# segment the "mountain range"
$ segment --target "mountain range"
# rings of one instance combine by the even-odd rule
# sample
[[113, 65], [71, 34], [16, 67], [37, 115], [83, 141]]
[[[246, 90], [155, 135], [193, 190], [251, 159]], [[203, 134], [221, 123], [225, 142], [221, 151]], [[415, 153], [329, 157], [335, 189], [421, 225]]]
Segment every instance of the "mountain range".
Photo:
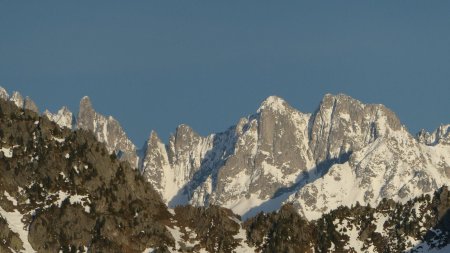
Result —
[[[344, 94], [325, 95], [314, 113], [304, 113], [294, 108], [281, 98], [272, 95], [263, 101], [254, 114], [242, 118], [223, 132], [202, 136], [186, 125], [180, 125], [165, 144], [153, 130], [141, 150], [132, 143], [118, 121], [95, 111], [89, 97], [82, 98], [77, 118], [66, 106], [54, 114], [46, 110], [41, 116], [35, 102], [15, 91], [11, 96], [4, 89], [0, 89], [2, 124], [1, 138], [2, 182], [0, 189], [3, 193], [0, 212], [9, 229], [4, 229], [10, 252], [20, 252], [20, 240], [23, 252], [55, 252], [59, 250], [74, 252], [85, 250], [115, 252], [183, 251], [188, 252], [343, 252], [411, 252], [445, 251], [449, 240], [447, 211], [450, 205], [447, 187], [450, 175], [450, 125], [440, 125], [432, 134], [422, 130], [413, 136], [391, 110], [380, 104], [365, 104]], [[84, 219], [79, 229], [85, 231], [85, 237], [76, 239], [67, 231], [48, 228], [48, 222], [63, 223], [53, 217], [56, 213], [60, 216], [69, 212], [67, 222]], [[149, 230], [144, 240], [136, 234], [132, 218], [142, 210], [148, 219], [138, 220]], [[51, 234], [65, 237], [49, 242], [45, 236]], [[18, 176], [25, 178], [12, 184], [7, 180]], [[122, 232], [113, 231], [121, 222], [125, 224]], [[123, 241], [114, 241], [121, 232], [124, 237]], [[75, 209], [67, 212], [64, 204]], [[208, 231], [214, 231], [214, 236], [208, 238]], [[95, 168], [96, 173], [88, 172], [88, 168]], [[52, 152], [45, 151], [52, 146]]]

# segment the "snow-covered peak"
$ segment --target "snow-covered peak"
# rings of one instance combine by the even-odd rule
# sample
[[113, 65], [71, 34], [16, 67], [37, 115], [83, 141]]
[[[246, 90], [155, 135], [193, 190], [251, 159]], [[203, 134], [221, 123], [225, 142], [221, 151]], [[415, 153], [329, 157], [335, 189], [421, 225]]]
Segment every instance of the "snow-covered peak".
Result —
[[73, 116], [72, 112], [66, 107], [64, 106], [55, 114], [54, 114], [47, 110], [44, 111], [43, 115], [47, 117], [47, 118], [56, 123], [62, 127], [66, 127], [70, 129], [72, 128], [73, 124]]
[[[340, 205], [351, 205], [355, 199], [364, 204], [375, 204], [383, 195], [403, 200], [408, 188], [415, 193], [428, 192], [442, 182], [438, 178], [450, 173], [446, 156], [447, 146], [441, 148], [438, 152], [418, 143], [407, 131], [393, 111], [380, 104], [365, 104], [349, 96], [342, 94], [326, 94], [315, 114], [304, 114], [292, 107], [282, 98], [271, 96], [262, 102], [256, 114], [241, 118], [236, 125], [223, 132], [203, 137], [196, 133], [192, 128], [185, 124], [179, 125], [167, 144], [162, 143], [155, 132], [150, 133], [142, 169], [146, 179], [153, 184], [169, 206], [190, 203], [196, 205], [205, 205], [214, 204], [224, 206], [245, 217], [263, 211], [275, 210], [288, 198], [300, 205], [309, 205], [300, 210], [317, 215]], [[397, 179], [407, 176], [412, 180], [401, 190], [391, 185], [397, 183]], [[352, 194], [355, 187], [364, 188], [358, 196], [344, 197]], [[442, 127], [437, 131], [441, 137], [448, 133], [448, 127]], [[336, 185], [344, 185], [343, 195], [333, 190]], [[336, 205], [327, 209], [327, 203]], [[319, 198], [316, 205], [313, 200]], [[428, 168], [428, 172], [424, 172], [424, 168]]]
[[121, 159], [126, 160], [133, 166], [138, 166], [138, 160], [135, 146], [128, 138], [125, 132], [120, 125], [118, 121], [111, 116], [105, 116], [96, 112], [93, 108], [90, 98], [86, 96], [80, 100], [80, 107], [77, 119], [77, 128], [88, 130], [92, 132], [100, 142], [104, 142], [109, 152], [118, 154]]
[[158, 143], [162, 143], [162, 142], [158, 135], [156, 131], [152, 130], [148, 139], [147, 144], [148, 145], [153, 145], [151, 144], [156, 145]]
[[327, 98], [331, 98], [339, 100], [345, 100], [357, 102], [362, 104], [362, 102], [346, 94], [342, 93], [333, 94], [331, 93], [327, 93], [324, 95], [324, 99]]
[[188, 145], [193, 142], [196, 142], [199, 137], [200, 139], [200, 135], [195, 132], [191, 127], [185, 124], [180, 124], [176, 129], [176, 130], [175, 134], [170, 137], [170, 142], [174, 143], [174, 148], [179, 149], [179, 148], [183, 148], [187, 147], [184, 145]]
[[15, 103], [17, 107], [22, 108], [23, 108], [24, 102], [24, 100], [22, 96], [19, 92], [16, 91], [15, 90], [10, 98], [10, 100], [14, 102]]
[[177, 126], [176, 131], [177, 133], [181, 133], [194, 132], [194, 130], [189, 125], [185, 124], [179, 124], [181, 125]]
[[310, 133], [310, 143], [317, 162], [332, 158], [337, 158], [360, 149], [380, 137], [386, 137], [395, 135], [408, 136], [409, 134], [403, 126], [397, 116], [390, 110], [383, 105], [375, 104], [364, 104], [358, 100], [342, 94], [334, 95], [326, 94], [322, 100], [312, 119]]
[[2, 87], [0, 85], [0, 99], [7, 100], [9, 99], [9, 95], [7, 91]]
[[37, 113], [39, 113], [39, 110], [37, 106], [31, 98], [27, 96], [24, 101], [23, 106], [23, 108], [29, 110], [33, 111]]
[[450, 144], [450, 124], [445, 124], [447, 125], [441, 124], [436, 130], [431, 133], [428, 132], [423, 129], [416, 135], [417, 140], [422, 143], [430, 146], [438, 144]]
[[28, 96], [24, 99], [22, 95], [19, 92], [15, 91], [10, 97], [6, 90], [2, 87], [0, 87], [0, 99], [7, 100], [14, 102], [18, 108], [19, 107], [21, 109], [25, 109], [33, 111], [37, 113], [39, 113], [38, 107], [36, 105], [33, 100], [29, 97]]
[[[36, 105], [33, 100], [29, 97], [28, 96], [24, 99], [22, 95], [18, 92], [14, 91], [9, 100], [15, 103], [17, 107], [21, 109], [25, 109], [33, 111], [37, 113], [39, 113], [38, 107]], [[4, 89], [0, 87], [0, 98], [4, 99], [8, 99], [8, 94], [5, 89]]]
[[288, 103], [283, 99], [277, 96], [272, 95], [265, 99], [261, 104], [258, 110], [257, 109], [257, 113], [261, 113], [264, 110], [270, 110], [279, 112], [284, 113], [288, 107], [290, 107]]
[[446, 124], [448, 125], [442, 125], [436, 130], [436, 134], [438, 137], [438, 139], [449, 139], [450, 135], [450, 124]]
[[93, 110], [93, 108], [90, 98], [87, 96], [85, 96], [81, 99], [80, 104], [80, 111], [85, 110]]
[[360, 101], [356, 99], [345, 94], [340, 93], [335, 95], [333, 94], [329, 93], [325, 94], [320, 103], [318, 110], [325, 108], [334, 108], [332, 107], [338, 104], [341, 105], [353, 106], [359, 108], [364, 109], [365, 105]]

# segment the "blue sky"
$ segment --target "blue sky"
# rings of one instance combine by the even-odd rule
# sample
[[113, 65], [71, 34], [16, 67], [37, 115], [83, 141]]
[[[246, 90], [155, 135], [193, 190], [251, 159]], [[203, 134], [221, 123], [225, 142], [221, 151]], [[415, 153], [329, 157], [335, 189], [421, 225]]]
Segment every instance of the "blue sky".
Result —
[[16, 90], [33, 98], [42, 111], [46, 108], [55, 111], [65, 104], [76, 113], [81, 96], [89, 95], [98, 111], [116, 117], [135, 143], [141, 146], [153, 128], [165, 139], [182, 123], [190, 125], [201, 134], [224, 130], [237, 122], [240, 117], [253, 113], [263, 99], [270, 95], [278, 95], [303, 112], [313, 112], [325, 93], [345, 93], [367, 103], [382, 103], [396, 112], [404, 124], [414, 133], [423, 128], [432, 130], [442, 123], [450, 123], [450, 2], [444, 1], [180, 1], [0, 1], [0, 84], [10, 92]]

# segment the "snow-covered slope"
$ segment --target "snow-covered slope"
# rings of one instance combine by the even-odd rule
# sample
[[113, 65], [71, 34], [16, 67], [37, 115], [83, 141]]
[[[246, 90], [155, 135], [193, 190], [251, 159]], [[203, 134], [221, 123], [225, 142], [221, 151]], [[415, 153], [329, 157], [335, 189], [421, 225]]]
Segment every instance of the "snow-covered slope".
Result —
[[395, 114], [383, 105], [363, 103], [343, 94], [336, 95], [326, 94], [314, 114], [303, 113], [293, 108], [280, 98], [272, 96], [263, 101], [256, 113], [240, 120], [237, 124], [224, 132], [203, 137], [198, 135], [189, 126], [181, 125], [165, 146], [153, 132], [147, 144], [142, 171], [148, 180], [154, 184], [169, 206], [188, 203], [199, 205], [217, 204], [231, 209], [245, 218], [262, 211], [277, 210], [283, 203], [294, 202], [300, 212], [308, 218], [313, 219], [341, 205], [351, 205], [356, 203], [376, 205], [383, 198], [392, 198], [399, 201], [405, 201], [420, 194], [433, 192], [441, 186], [447, 184], [450, 170], [450, 150], [447, 144], [449, 133], [448, 126], [442, 126], [425, 141], [413, 137], [401, 123]]
[[[403, 202], [424, 193], [430, 193], [449, 182], [450, 158], [450, 146], [443, 142], [430, 146], [422, 144], [413, 137], [399, 121], [392, 112], [380, 105], [363, 105], [359, 103], [360, 108], [365, 112], [353, 114], [357, 117], [362, 117], [362, 122], [352, 116], [348, 117], [345, 112], [335, 110], [334, 114], [342, 118], [328, 128], [333, 128], [335, 133], [347, 135], [337, 141], [332, 134], [321, 137], [320, 140], [329, 139], [327, 146], [323, 145], [320, 150], [329, 150], [327, 156], [333, 159], [337, 157], [342, 150], [348, 153], [348, 158], [331, 166], [324, 176], [302, 187], [296, 194], [291, 196], [288, 201], [293, 202], [306, 217], [312, 219], [320, 217], [322, 213], [332, 210], [341, 205], [349, 206], [356, 203], [376, 205], [384, 198], [392, 199]], [[335, 100], [337, 104], [343, 96], [338, 96]], [[354, 100], [347, 97], [343, 99], [354, 102]], [[356, 130], [364, 129], [365, 125], [367, 130], [357, 132]], [[331, 118], [324, 122], [334, 122]], [[356, 141], [357, 145], [350, 145]], [[435, 132], [435, 136], [441, 136]], [[356, 106], [352, 106], [353, 111]]]
[[164, 146], [153, 134], [149, 140], [143, 165], [143, 172], [149, 181], [153, 182], [168, 202], [170, 206], [189, 202], [197, 205], [216, 204], [231, 208], [241, 214], [247, 211], [255, 205], [282, 193], [282, 188], [291, 187], [297, 183], [308, 169], [314, 167], [313, 158], [308, 146], [308, 126], [310, 114], [304, 114], [292, 108], [283, 99], [273, 96], [264, 101], [256, 114], [241, 119], [236, 126], [230, 128], [224, 132], [203, 137], [194, 132], [190, 127], [183, 125], [178, 127], [175, 134], [171, 137], [168, 145]]
[[450, 144], [450, 124], [446, 124], [448, 125], [443, 125], [439, 126], [436, 130], [431, 133], [426, 132], [425, 130], [421, 130], [417, 135], [417, 138], [420, 142], [430, 146], [433, 146], [437, 144]]
[[[312, 220], [341, 205], [366, 204], [375, 205], [385, 197], [403, 202], [422, 193], [430, 193], [449, 182], [450, 170], [450, 125], [442, 125], [432, 133], [422, 131], [414, 138], [395, 114], [383, 105], [375, 104], [365, 104], [344, 94], [333, 95], [326, 94], [315, 112], [311, 114], [298, 111], [281, 98], [272, 95], [263, 101], [255, 114], [240, 119], [236, 124], [223, 132], [202, 136], [186, 125], [179, 125], [167, 144], [161, 141], [156, 132], [152, 132], [144, 147], [139, 163], [135, 146], [115, 119], [101, 115], [94, 110], [88, 96], [81, 100], [76, 127], [92, 131], [98, 140], [105, 143], [109, 152], [117, 154], [139, 169], [160, 195], [169, 207], [188, 203], [198, 206], [214, 204], [229, 208], [246, 219], [261, 211], [276, 211], [283, 203], [292, 202], [305, 217]], [[73, 123], [70, 110], [63, 107], [56, 115], [47, 111], [43, 114], [62, 126], [71, 127]], [[0, 98], [13, 101], [23, 109], [28, 100], [28, 108], [33, 108], [31, 100], [25, 99], [16, 91], [10, 98], [6, 90], [0, 89]]]
[[63, 106], [58, 112], [54, 114], [47, 110], [44, 111], [43, 115], [45, 116], [52, 121], [58, 124], [59, 126], [64, 127], [71, 129], [72, 129], [73, 125], [73, 115], [72, 113], [67, 107]]
[[295, 194], [290, 197], [289, 201], [295, 203], [298, 208], [307, 218], [314, 219], [320, 217], [322, 213], [332, 210], [341, 205], [350, 206], [358, 202], [365, 205], [369, 204], [373, 206], [377, 204], [384, 198], [392, 199], [403, 203], [413, 197], [426, 193], [431, 193], [441, 186], [449, 183], [448, 175], [450, 160], [450, 146], [443, 146], [429, 147], [418, 143], [409, 135], [403, 137], [379, 137], [375, 142], [360, 150], [353, 153], [348, 161], [342, 164], [333, 165], [323, 177], [306, 185]]
[[[33, 102], [16, 92], [11, 97], [0, 87], [1, 120], [0, 156], [0, 252], [40, 252], [49, 245], [54, 249], [60, 249], [74, 242], [86, 251], [93, 237], [88, 233], [102, 231], [103, 235], [111, 235], [108, 243], [97, 247], [115, 249], [121, 245], [133, 252], [152, 252], [156, 244], [170, 251], [221, 252], [446, 252], [450, 239], [450, 194], [447, 187], [450, 175], [450, 125], [442, 125], [432, 133], [422, 131], [414, 138], [401, 123], [394, 113], [382, 105], [365, 104], [345, 95], [326, 95], [314, 113], [303, 113], [293, 108], [281, 98], [272, 96], [263, 101], [256, 113], [242, 119], [224, 132], [202, 136], [186, 125], [180, 125], [165, 145], [154, 131], [149, 136], [138, 165], [135, 148], [117, 121], [95, 112], [88, 97], [82, 99], [76, 127], [93, 132], [99, 143], [87, 131], [70, 131], [73, 114], [64, 107], [55, 114], [45, 111], [46, 118], [25, 109], [38, 111]], [[127, 165], [116, 161], [108, 152], [118, 154], [138, 167], [147, 182]], [[158, 223], [149, 223], [149, 214], [159, 209]], [[83, 241], [77, 236], [65, 236], [73, 232], [85, 234]], [[166, 210], [158, 195], [173, 209]], [[176, 206], [187, 203], [208, 207]], [[243, 216], [243, 221], [223, 206]], [[153, 239], [145, 236], [154, 232], [159, 235]], [[54, 242], [55, 234], [67, 234]], [[45, 119], [58, 123], [61, 128]]]
[[9, 99], [9, 95], [7, 91], [2, 87], [0, 87], [0, 99], [4, 100], [8, 100]]

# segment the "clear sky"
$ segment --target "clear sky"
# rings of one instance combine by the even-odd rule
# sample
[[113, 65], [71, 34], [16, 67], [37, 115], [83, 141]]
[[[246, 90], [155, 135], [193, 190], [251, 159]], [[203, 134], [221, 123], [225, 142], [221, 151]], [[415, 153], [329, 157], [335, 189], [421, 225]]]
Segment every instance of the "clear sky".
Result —
[[224, 130], [237, 122], [239, 118], [255, 112], [261, 101], [269, 95], [279, 95], [302, 112], [313, 112], [325, 93], [345, 93], [367, 103], [382, 103], [396, 112], [413, 134], [422, 128], [432, 130], [442, 123], [450, 123], [450, 1], [187, 1], [109, 1], [0, 1], [0, 84], [10, 92], [17, 90], [33, 99], [41, 110], [48, 109], [55, 111], [65, 104], [77, 113], [79, 101], [84, 94], [90, 96], [97, 111], [117, 118], [135, 143], [140, 147], [154, 128], [165, 140], [181, 122], [190, 125], [201, 135]]

